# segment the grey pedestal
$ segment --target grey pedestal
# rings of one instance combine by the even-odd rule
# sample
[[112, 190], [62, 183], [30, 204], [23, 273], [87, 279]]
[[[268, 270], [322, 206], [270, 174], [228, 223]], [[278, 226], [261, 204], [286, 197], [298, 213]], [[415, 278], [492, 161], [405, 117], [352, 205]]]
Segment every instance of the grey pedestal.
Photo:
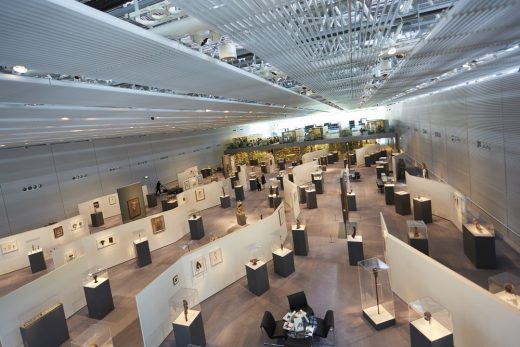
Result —
[[347, 193], [348, 209], [350, 211], [357, 211], [356, 197], [355, 193]]
[[45, 262], [43, 250], [38, 250], [40, 251], [35, 251], [31, 252], [28, 254], [31, 271], [33, 273], [34, 273], [45, 270], [46, 268], [46, 264]]
[[246, 264], [246, 272], [248, 285], [248, 289], [253, 293], [258, 296], [259, 296], [265, 292], [270, 288], [267, 269], [267, 265], [262, 261], [258, 261], [257, 265], [252, 265], [252, 263]]
[[238, 181], [238, 176], [236, 175], [234, 176], [230, 176], [230, 182], [232, 187], [235, 187], [236, 184], [234, 183]]
[[322, 179], [313, 179], [312, 181], [315, 185], [316, 193], [319, 194], [323, 194], [323, 183]]
[[240, 225], [246, 225], [247, 221], [246, 222], [247, 218], [245, 215], [246, 214], [240, 214], [236, 213], [237, 224]]
[[289, 173], [288, 176], [289, 181], [293, 182], [294, 184], [294, 177], [293, 173]]
[[278, 196], [277, 196], [273, 198], [273, 208], [275, 208], [275, 209], [280, 205], [282, 201], [282, 197]]
[[476, 268], [485, 269], [492, 269], [496, 268], [496, 260], [495, 237], [486, 230], [485, 232], [478, 232], [473, 224], [463, 224], [463, 243], [464, 253], [470, 260]]
[[172, 324], [176, 343], [176, 347], [198, 346], [202, 347], [206, 346], [206, 341], [203, 320], [200, 312], [193, 310], [188, 310], [188, 320], [187, 322], [183, 311], [178, 317]]
[[147, 205], [149, 208], [156, 207], [157, 205], [157, 198], [155, 194], [147, 194], [146, 197], [147, 201]]
[[272, 208], [274, 208], [274, 201], [275, 195], [269, 195], [268, 198], [269, 207]]
[[261, 172], [265, 174], [267, 173], [267, 166], [264, 164], [262, 164], [261, 167]]
[[413, 323], [409, 323], [410, 333], [411, 347], [454, 347], [453, 334], [447, 335], [432, 341], [414, 326]]
[[229, 208], [230, 206], [230, 196], [228, 195], [224, 195], [226, 196], [220, 196], [220, 204], [221, 208]]
[[178, 203], [177, 200], [170, 200], [163, 199], [165, 200], [161, 200], [161, 203], [162, 211], [168, 211], [178, 207]]
[[351, 154], [349, 154], [350, 160], [350, 164], [352, 165], [356, 165], [357, 163], [357, 158], [355, 154], [353, 153]]
[[381, 174], [383, 173], [387, 174], [385, 172], [384, 166], [376, 166], [376, 172], [377, 178], [381, 179]]
[[90, 318], [98, 319], [102, 319], [109, 313], [114, 309], [113, 299], [110, 284], [108, 278], [102, 278], [98, 277], [97, 279], [98, 283], [94, 283], [94, 280], [84, 285], [84, 292], [87, 304], [88, 312]]
[[432, 217], [431, 200], [427, 198], [421, 198], [423, 197], [419, 198], [414, 198], [413, 201], [413, 206], [414, 220], [421, 220], [425, 222], [423, 223], [432, 223]]
[[394, 184], [385, 184], [384, 187], [385, 201], [386, 205], [393, 205], [394, 203]]
[[339, 153], [336, 151], [335, 151], [332, 153], [333, 157], [333, 161], [334, 163], [338, 161], [339, 159]]
[[62, 303], [52, 306], [31, 319], [20, 327], [20, 331], [23, 342], [23, 346], [28, 347], [39, 347], [60, 346], [69, 339], [69, 332]]
[[95, 212], [90, 215], [91, 217], [91, 222], [93, 227], [98, 227], [103, 225], [104, 223], [103, 213], [101, 212]]
[[358, 262], [365, 259], [364, 256], [362, 237], [358, 235], [357, 234], [355, 238], [352, 238], [349, 234], [347, 237], [347, 245], [348, 251], [349, 265], [356, 266], [358, 265]]
[[409, 235], [409, 245], [414, 248], [423, 253], [429, 256], [429, 252], [428, 239], [424, 237], [414, 237], [413, 235]]
[[332, 153], [331, 153], [327, 155], [327, 158], [328, 164], [332, 164], [336, 161], [334, 161], [334, 157]]
[[298, 186], [297, 190], [298, 188], [299, 203], [302, 204], [306, 203], [306, 197], [305, 186]]
[[277, 176], [277, 178], [279, 182], [279, 186], [280, 190], [284, 190], [283, 176]]
[[305, 189], [306, 194], [306, 198], [307, 206], [308, 209], [312, 209], [317, 208], [317, 201], [316, 194], [316, 190], [310, 190], [312, 191], [306, 190]]
[[398, 192], [394, 192], [394, 194], [395, 212], [401, 215], [406, 215], [411, 214], [410, 195], [408, 192], [400, 191]]
[[142, 239], [134, 241], [134, 245], [137, 257], [137, 263], [138, 267], [142, 267], [151, 264], [152, 262], [150, 250], [148, 240], [144, 239]]
[[279, 170], [285, 170], [285, 163], [284, 161], [280, 161], [279, 160], [278, 165]]
[[249, 179], [249, 187], [251, 191], [255, 191], [257, 190], [256, 179]]
[[295, 255], [306, 256], [308, 255], [309, 248], [307, 232], [306, 233], [305, 225], [301, 225], [298, 229], [296, 225], [293, 225], [292, 229], [292, 233], [294, 248], [294, 253]]
[[327, 156], [321, 156], [319, 159], [319, 164], [322, 165], [326, 165], [328, 164], [328, 160]]
[[283, 277], [287, 277], [295, 271], [294, 258], [294, 254], [292, 250], [286, 248], [282, 249], [279, 249], [273, 252], [273, 259], [274, 271], [278, 274]]
[[373, 163], [372, 164], [372, 159], [370, 155], [365, 155], [364, 158], [365, 163], [365, 167], [370, 167]]
[[204, 237], [205, 233], [204, 232], [203, 222], [201, 216], [197, 216], [199, 217], [193, 218], [194, 217], [189, 218], [189, 227], [191, 236], [191, 240], [199, 240]]
[[235, 197], [237, 201], [244, 201], [245, 199], [243, 186], [242, 185], [237, 185], [239, 186], [235, 186], [234, 190], [235, 192]]

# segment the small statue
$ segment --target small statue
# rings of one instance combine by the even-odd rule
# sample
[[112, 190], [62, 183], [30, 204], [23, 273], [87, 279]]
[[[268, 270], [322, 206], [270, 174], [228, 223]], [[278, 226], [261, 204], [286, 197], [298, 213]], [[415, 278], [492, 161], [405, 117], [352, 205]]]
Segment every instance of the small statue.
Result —
[[92, 276], [94, 280], [94, 283], [98, 283], [98, 279], [97, 281], [98, 275], [97, 274], [93, 274]]
[[476, 218], [474, 218], [473, 217], [472, 222], [475, 226], [475, 228], [478, 230], [476, 231], [482, 232], [482, 228], [480, 224]]
[[188, 303], [184, 298], [183, 301], [183, 307], [184, 311], [185, 321], [188, 321]]
[[251, 262], [253, 266], [256, 266], [258, 261], [258, 260], [257, 258], [253, 258], [249, 260], [251, 261], [249, 262]]
[[98, 345], [94, 343], [95, 344], [92, 344], [88, 347], [98, 347]]
[[223, 196], [226, 196], [225, 190], [223, 186], [222, 188], [222, 192]]
[[357, 229], [355, 225], [352, 226], [353, 231], [351, 236], [353, 237], [351, 238], [355, 238], [356, 237]]
[[301, 226], [300, 221], [297, 217], [296, 223], [298, 223], [296, 225], [298, 230], [299, 229], [300, 229]]
[[430, 325], [431, 323], [432, 314], [429, 311], [425, 311], [423, 316], [425, 320], [429, 322]]
[[99, 208], [99, 201], [95, 201], [94, 203], [93, 201], [94, 212], [97, 213], [97, 209]]
[[514, 285], [511, 283], [505, 283], [504, 285], [504, 289], [506, 292], [506, 293], [514, 295], [516, 294]]
[[197, 217], [195, 213], [193, 213], [192, 216], [193, 219], [196, 219]]
[[236, 214], [244, 214], [244, 209], [242, 204], [243, 203], [239, 201], [237, 204], [236, 210]]
[[281, 244], [280, 242], [281, 248], [282, 251], [283, 249], [283, 244], [282, 237], [280, 234], [280, 240]]
[[35, 251], [35, 248], [33, 244], [32, 247], [32, 251]]
[[414, 237], [420, 237], [420, 234], [418, 229], [415, 225], [414, 230]]

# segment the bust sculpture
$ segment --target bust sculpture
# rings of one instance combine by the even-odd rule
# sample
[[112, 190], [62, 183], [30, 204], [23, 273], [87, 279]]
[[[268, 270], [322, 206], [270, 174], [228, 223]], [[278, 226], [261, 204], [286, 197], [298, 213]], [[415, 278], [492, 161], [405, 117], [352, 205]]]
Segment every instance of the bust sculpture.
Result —
[[188, 321], [188, 304], [187, 300], [183, 299], [183, 307], [184, 311], [185, 321]]
[[427, 311], [425, 312], [424, 312], [423, 316], [425, 320], [429, 322], [430, 325], [431, 323], [432, 314], [428, 311]]
[[193, 219], [196, 219], [197, 218], [196, 213], [193, 213], [192, 216]]
[[251, 262], [253, 266], [256, 266], [258, 261], [258, 260], [257, 258], [253, 258], [249, 260], [251, 261], [249, 262]]
[[506, 292], [506, 293], [514, 295], [516, 294], [514, 285], [511, 283], [505, 283], [504, 285], [504, 289]]

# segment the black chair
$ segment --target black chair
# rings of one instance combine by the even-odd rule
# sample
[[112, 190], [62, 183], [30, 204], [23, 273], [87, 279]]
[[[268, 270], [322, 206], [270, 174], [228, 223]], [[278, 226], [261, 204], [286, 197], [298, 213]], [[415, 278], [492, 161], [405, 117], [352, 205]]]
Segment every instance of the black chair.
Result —
[[304, 311], [309, 315], [314, 315], [312, 308], [308, 305], [305, 293], [302, 291], [287, 296], [289, 304], [290, 310], [293, 311], [303, 310]]
[[[286, 333], [283, 327], [284, 321], [280, 320], [276, 321], [270, 311], [265, 311], [263, 317], [260, 327], [264, 329], [270, 339], [286, 339]], [[279, 346], [284, 346], [282, 345], [272, 344], [268, 343], [264, 343], [264, 345]]]
[[334, 313], [332, 310], [328, 310], [325, 315], [324, 319], [318, 318], [316, 318], [317, 322], [317, 327], [313, 335], [319, 337], [320, 341], [328, 338], [329, 331], [333, 330], [332, 331], [334, 335], [334, 342], [333, 344], [329, 344], [325, 343], [323, 344], [330, 345], [335, 345], [334, 321]]

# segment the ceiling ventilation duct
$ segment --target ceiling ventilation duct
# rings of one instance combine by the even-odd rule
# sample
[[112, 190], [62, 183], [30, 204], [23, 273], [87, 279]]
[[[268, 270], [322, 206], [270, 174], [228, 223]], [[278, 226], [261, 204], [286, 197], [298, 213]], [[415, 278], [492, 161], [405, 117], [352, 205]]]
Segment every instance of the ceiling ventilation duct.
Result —
[[227, 62], [230, 62], [237, 59], [237, 54], [235, 45], [231, 43], [223, 43], [218, 46], [219, 56], [220, 60]]

